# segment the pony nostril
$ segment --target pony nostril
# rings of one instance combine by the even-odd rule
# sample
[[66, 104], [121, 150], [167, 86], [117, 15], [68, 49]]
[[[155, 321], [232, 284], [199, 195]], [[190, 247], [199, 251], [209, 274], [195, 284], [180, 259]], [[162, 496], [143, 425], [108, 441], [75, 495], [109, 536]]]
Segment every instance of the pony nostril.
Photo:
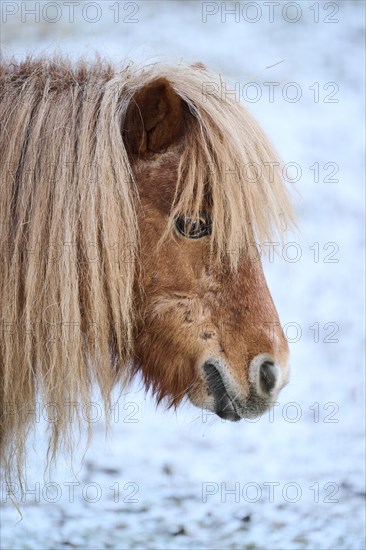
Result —
[[269, 394], [275, 386], [277, 378], [276, 375], [276, 369], [273, 362], [265, 361], [260, 367], [260, 385], [263, 392]]

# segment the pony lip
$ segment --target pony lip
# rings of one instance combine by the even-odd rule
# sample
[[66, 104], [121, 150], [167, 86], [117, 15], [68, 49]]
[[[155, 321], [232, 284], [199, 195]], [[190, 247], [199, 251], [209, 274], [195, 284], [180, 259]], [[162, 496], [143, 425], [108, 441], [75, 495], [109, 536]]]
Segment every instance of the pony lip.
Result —
[[211, 393], [215, 400], [215, 413], [221, 418], [233, 421], [238, 421], [242, 418], [236, 411], [234, 403], [227, 390], [220, 372], [216, 365], [212, 362], [206, 362], [203, 367], [204, 372], [208, 386], [209, 393]]

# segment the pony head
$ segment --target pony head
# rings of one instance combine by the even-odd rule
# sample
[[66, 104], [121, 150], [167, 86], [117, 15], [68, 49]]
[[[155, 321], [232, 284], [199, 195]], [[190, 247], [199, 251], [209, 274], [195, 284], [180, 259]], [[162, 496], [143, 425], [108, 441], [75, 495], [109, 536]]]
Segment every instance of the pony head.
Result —
[[274, 400], [288, 378], [288, 347], [264, 276], [257, 244], [272, 241], [274, 232], [293, 217], [275, 153], [260, 127], [240, 103], [221, 97], [221, 79], [199, 64], [195, 66], [156, 64], [140, 69], [132, 65], [118, 72], [104, 62], [70, 64], [62, 58], [5, 62], [0, 69], [0, 117], [3, 129], [0, 150], [4, 168], [0, 193], [0, 308], [2, 319], [0, 354], [1, 452], [8, 470], [14, 459], [20, 465], [36, 399], [51, 405], [58, 412], [50, 427], [50, 449], [54, 456], [60, 441], [70, 434], [72, 425], [64, 407], [68, 402], [89, 403], [93, 387], [98, 386], [107, 411], [114, 385], [128, 382], [135, 373], [141, 373], [146, 385], [160, 401], [176, 406], [187, 396], [193, 404], [231, 420], [260, 415]]
[[[134, 343], [134, 371], [141, 371], [147, 387], [151, 388], [160, 400], [166, 398], [175, 406], [186, 396], [198, 407], [211, 410], [223, 418], [233, 420], [260, 415], [275, 401], [280, 390], [288, 381], [288, 346], [264, 277], [260, 258], [255, 243], [255, 234], [269, 238], [271, 224], [280, 212], [290, 213], [283, 187], [276, 173], [271, 182], [268, 168], [277, 165], [267, 140], [258, 126], [241, 105], [224, 101], [217, 95], [205, 95], [205, 83], [215, 83], [212, 75], [199, 66], [184, 75], [177, 70], [166, 76], [150, 77], [148, 82], [134, 94], [123, 123], [123, 136], [132, 166], [140, 200], [137, 210], [140, 244], [138, 256], [139, 278], [135, 299], [138, 310]], [[250, 167], [255, 171], [248, 178]]]

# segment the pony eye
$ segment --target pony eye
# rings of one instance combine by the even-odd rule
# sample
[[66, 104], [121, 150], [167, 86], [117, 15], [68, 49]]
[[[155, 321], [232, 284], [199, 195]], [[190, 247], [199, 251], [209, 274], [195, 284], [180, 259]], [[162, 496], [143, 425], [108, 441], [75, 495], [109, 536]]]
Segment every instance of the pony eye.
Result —
[[205, 212], [200, 213], [198, 218], [192, 218], [185, 216], [180, 216], [176, 218], [175, 222], [175, 226], [179, 233], [184, 236], [191, 239], [198, 239], [211, 234], [211, 229], [212, 223], [209, 214]]

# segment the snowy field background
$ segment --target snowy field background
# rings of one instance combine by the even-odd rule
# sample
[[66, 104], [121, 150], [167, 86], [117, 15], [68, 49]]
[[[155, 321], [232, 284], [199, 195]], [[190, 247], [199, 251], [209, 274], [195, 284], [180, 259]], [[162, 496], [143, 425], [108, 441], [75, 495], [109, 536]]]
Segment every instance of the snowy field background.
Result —
[[[365, 549], [365, 488], [364, 443], [365, 434], [364, 293], [364, 31], [365, 3], [351, 0], [333, 2], [281, 2], [271, 7], [264, 2], [98, 2], [2, 2], [1, 44], [4, 52], [21, 57], [30, 52], [65, 52], [74, 57], [100, 52], [118, 63], [126, 59], [149, 62], [155, 59], [201, 61], [237, 85], [248, 108], [255, 114], [287, 163], [295, 163], [289, 173], [297, 179], [295, 199], [301, 233], [287, 235], [287, 242], [295, 243], [264, 265], [270, 289], [290, 341], [292, 377], [273, 412], [257, 420], [231, 424], [186, 405], [174, 413], [159, 409], [137, 386], [118, 400], [110, 435], [106, 439], [102, 420], [95, 421], [95, 436], [85, 456], [83, 443], [78, 456], [60, 461], [49, 477], [43, 478], [43, 444], [29, 450], [28, 485], [35, 493], [28, 493], [22, 507], [23, 521], [9, 501], [1, 503], [1, 549], [131, 548], [148, 549]], [[26, 9], [40, 9], [39, 23]], [[70, 9], [66, 4], [74, 4], [74, 22], [68, 22]], [[269, 83], [275, 83], [273, 100], [269, 96]], [[225, 8], [236, 10], [236, 15], [225, 15]], [[274, 9], [273, 23], [269, 19], [269, 9]]]

